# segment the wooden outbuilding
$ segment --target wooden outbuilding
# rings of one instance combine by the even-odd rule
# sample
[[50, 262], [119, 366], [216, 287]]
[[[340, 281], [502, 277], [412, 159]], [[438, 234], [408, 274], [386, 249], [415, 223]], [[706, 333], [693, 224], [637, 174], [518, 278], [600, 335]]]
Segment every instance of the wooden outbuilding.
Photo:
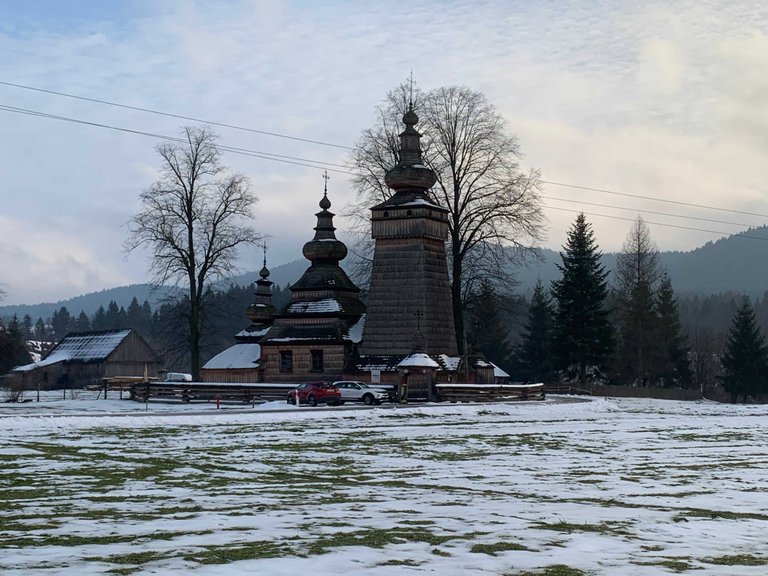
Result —
[[27, 365], [16, 367], [12, 372], [12, 378], [26, 388], [58, 389], [67, 388], [79, 388], [92, 385], [100, 385], [103, 378], [122, 376], [141, 376], [145, 374], [151, 377], [158, 377], [164, 364], [160, 357], [136, 331], [127, 329], [67, 334], [44, 359]]

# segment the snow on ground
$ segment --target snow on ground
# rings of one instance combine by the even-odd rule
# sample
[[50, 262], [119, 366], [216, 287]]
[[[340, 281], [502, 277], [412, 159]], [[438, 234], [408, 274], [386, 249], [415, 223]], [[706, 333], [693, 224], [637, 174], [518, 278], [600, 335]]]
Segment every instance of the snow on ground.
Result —
[[768, 572], [768, 407], [626, 399], [571, 403], [456, 405], [326, 411], [285, 407], [280, 411], [255, 410], [170, 414], [150, 403], [151, 413], [98, 415], [77, 409], [55, 418], [29, 408], [8, 410], [0, 420], [0, 573], [6, 575], [79, 574], [324, 575], [381, 575], [427, 573], [446, 575], [642, 575], [673, 574], [762, 575]]

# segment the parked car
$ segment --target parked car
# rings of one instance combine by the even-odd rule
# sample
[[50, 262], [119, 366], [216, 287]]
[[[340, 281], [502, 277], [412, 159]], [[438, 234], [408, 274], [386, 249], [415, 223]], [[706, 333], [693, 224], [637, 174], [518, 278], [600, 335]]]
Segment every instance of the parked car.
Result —
[[342, 402], [349, 401], [361, 401], [367, 405], [379, 404], [383, 401], [389, 401], [389, 392], [385, 389], [376, 387], [359, 381], [337, 381], [332, 384], [339, 388]]
[[336, 385], [322, 382], [301, 383], [287, 394], [287, 403], [292, 404], [297, 404], [298, 397], [298, 404], [307, 404], [311, 406], [317, 406], [318, 403], [325, 403], [334, 405], [338, 405], [342, 403], [340, 391]]

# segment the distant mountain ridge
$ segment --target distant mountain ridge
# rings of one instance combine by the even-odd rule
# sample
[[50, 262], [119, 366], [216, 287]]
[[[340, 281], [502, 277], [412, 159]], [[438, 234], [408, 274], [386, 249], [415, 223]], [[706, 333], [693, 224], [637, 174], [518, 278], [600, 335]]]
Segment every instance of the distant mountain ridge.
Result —
[[[758, 297], [768, 290], [768, 226], [763, 226], [711, 242], [688, 252], [674, 251], [660, 253], [661, 264], [669, 274], [677, 295], [705, 295], [731, 292]], [[99, 291], [52, 303], [0, 306], [0, 317], [9, 317], [16, 313], [20, 319], [27, 313], [34, 319], [48, 317], [64, 305], [72, 315], [82, 311], [91, 316], [100, 306], [106, 307], [111, 300], [126, 308], [134, 296], [141, 302], [147, 299], [154, 308], [167, 295], [167, 291], [153, 291], [149, 284], [136, 284]], [[547, 286], [561, 275], [556, 266], [560, 261], [559, 252], [554, 250], [540, 249], [541, 260], [515, 270], [514, 275], [517, 282], [517, 291], [528, 295], [539, 278]], [[274, 267], [269, 279], [282, 287], [294, 283], [310, 264], [303, 258]], [[258, 272], [252, 271], [235, 277], [222, 284], [249, 285], [259, 278]], [[616, 253], [603, 254], [603, 263], [609, 271], [615, 269]]]

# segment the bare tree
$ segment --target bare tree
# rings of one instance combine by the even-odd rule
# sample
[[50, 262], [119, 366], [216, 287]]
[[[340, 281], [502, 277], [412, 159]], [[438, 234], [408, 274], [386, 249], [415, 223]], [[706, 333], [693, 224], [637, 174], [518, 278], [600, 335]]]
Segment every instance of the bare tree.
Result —
[[[481, 279], [495, 280], [498, 285], [510, 284], [510, 266], [532, 251], [532, 247], [542, 239], [544, 218], [539, 197], [539, 173], [533, 170], [524, 173], [519, 164], [521, 154], [517, 138], [508, 134], [506, 122], [482, 94], [465, 87], [443, 87], [427, 92], [411, 91], [409, 85], [403, 84], [389, 93], [379, 108], [376, 124], [364, 132], [350, 159], [356, 174], [352, 181], [357, 193], [356, 201], [344, 213], [352, 217], [353, 227], [369, 236], [367, 208], [390, 197], [392, 193], [384, 184], [384, 174], [399, 161], [399, 134], [402, 130], [402, 118], [412, 98], [414, 109], [421, 119], [418, 130], [423, 133], [422, 144], [424, 162], [436, 173], [437, 181], [432, 193], [437, 201], [449, 210], [449, 238], [448, 249], [454, 319], [459, 348], [463, 350], [464, 312], [468, 298], [475, 293]], [[366, 253], [366, 246], [358, 246], [358, 252]]]
[[642, 217], [638, 217], [637, 221], [633, 224], [624, 243], [623, 250], [617, 256], [615, 275], [615, 289], [621, 338], [618, 353], [618, 377], [628, 383], [646, 385], [655, 379], [656, 373], [654, 365], [662, 352], [656, 328], [657, 320], [654, 299], [654, 294], [663, 272], [660, 266], [658, 250]]
[[252, 194], [246, 177], [239, 174], [228, 174], [221, 164], [215, 136], [208, 128], [186, 127], [178, 140], [158, 145], [157, 150], [161, 157], [160, 178], [140, 195], [142, 208], [130, 221], [131, 234], [125, 245], [129, 252], [146, 245], [152, 252], [150, 268], [155, 285], [175, 284], [183, 289], [184, 296], [180, 300], [188, 328], [187, 341], [193, 378], [198, 381], [200, 366], [200, 342], [205, 322], [206, 297], [213, 282], [236, 271], [237, 250], [242, 244], [254, 244], [261, 238], [249, 224], [256, 199]]

